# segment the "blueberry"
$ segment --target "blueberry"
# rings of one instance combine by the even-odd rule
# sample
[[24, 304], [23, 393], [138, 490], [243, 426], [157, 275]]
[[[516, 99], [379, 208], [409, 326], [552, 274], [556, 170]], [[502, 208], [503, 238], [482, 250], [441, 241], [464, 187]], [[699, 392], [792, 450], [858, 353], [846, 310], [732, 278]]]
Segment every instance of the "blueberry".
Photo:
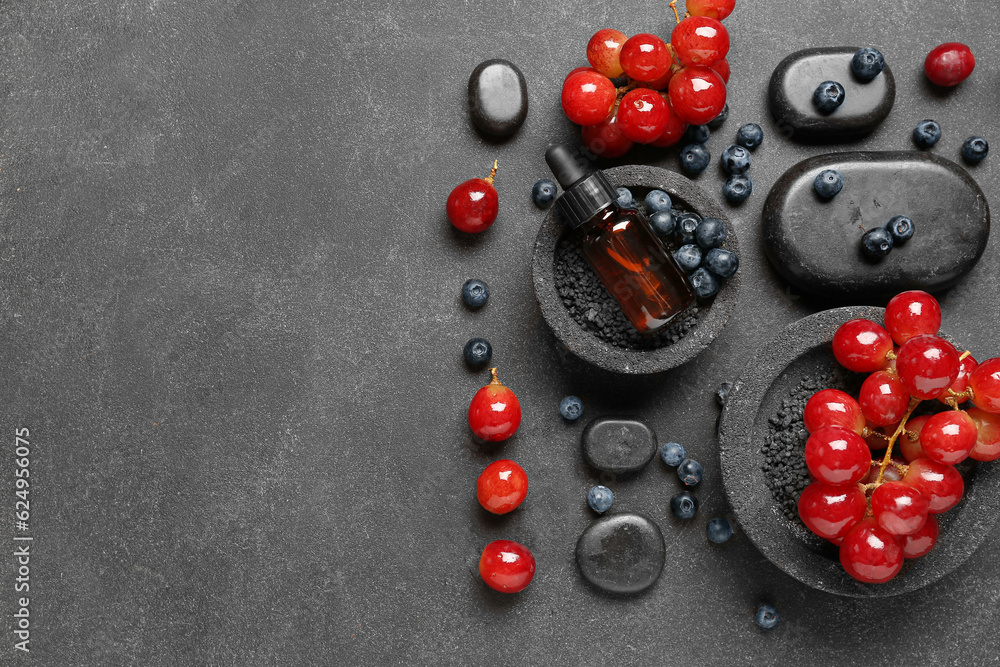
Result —
[[813, 102], [820, 113], [826, 114], [830, 114], [842, 105], [845, 100], [846, 92], [844, 88], [840, 83], [833, 81], [825, 81], [818, 86], [813, 95]]
[[680, 163], [682, 170], [691, 175], [698, 175], [705, 171], [709, 164], [711, 159], [710, 153], [706, 147], [700, 144], [690, 144], [683, 149], [680, 154]]
[[727, 103], [723, 109], [716, 118], [708, 122], [708, 129], [715, 130], [722, 126], [728, 118], [729, 112], [729, 108]]
[[728, 279], [734, 276], [739, 266], [739, 259], [735, 252], [720, 248], [712, 248], [705, 256], [703, 264], [706, 269], [717, 276]]
[[631, 192], [628, 188], [622, 187], [618, 187], [617, 192], [618, 196], [616, 200], [617, 205], [622, 208], [635, 208], [635, 203]]
[[675, 232], [681, 245], [695, 243], [695, 233], [699, 224], [701, 223], [702, 219], [698, 214], [692, 213], [685, 213], [675, 216], [676, 224]]
[[865, 233], [862, 238], [862, 247], [865, 253], [870, 257], [877, 259], [883, 258], [889, 254], [893, 248], [894, 244], [893, 238], [889, 231], [883, 227], [879, 227], [870, 230]]
[[705, 217], [695, 230], [695, 238], [698, 245], [705, 249], [717, 248], [723, 244], [727, 237], [727, 231], [725, 225], [720, 219], [711, 217]]
[[884, 57], [879, 51], [871, 47], [865, 47], [856, 52], [852, 60], [851, 66], [853, 74], [862, 82], [869, 82], [876, 78], [884, 69]]
[[686, 453], [685, 449], [681, 444], [674, 442], [668, 442], [663, 445], [660, 452], [661, 458], [665, 464], [671, 467], [677, 467], [686, 457]]
[[736, 143], [747, 148], [752, 150], [760, 146], [763, 140], [764, 136], [762, 128], [758, 124], [750, 123], [742, 126], [738, 131], [736, 137]]
[[746, 200], [753, 193], [753, 182], [749, 177], [743, 174], [732, 174], [723, 185], [723, 194], [727, 201], [734, 205], [739, 204]]
[[989, 149], [988, 143], [984, 138], [978, 137], [971, 137], [964, 142], [961, 152], [962, 157], [970, 164], [977, 164], [987, 157]]
[[694, 244], [687, 244], [680, 247], [674, 254], [675, 260], [682, 270], [688, 273], [692, 273], [700, 266], [702, 259], [702, 251], [700, 247]]
[[581, 399], [575, 396], [571, 395], [562, 399], [559, 406], [559, 414], [567, 421], [572, 422], [578, 420], [583, 415], [583, 405]]
[[748, 171], [751, 165], [750, 154], [748, 149], [737, 144], [733, 144], [726, 148], [721, 155], [721, 163], [726, 172], [730, 174], [743, 174]]
[[610, 489], [602, 485], [592, 487], [588, 492], [587, 497], [587, 503], [595, 512], [604, 513], [612, 506], [614, 498], [613, 493]]
[[706, 533], [709, 540], [714, 543], [719, 544], [725, 543], [732, 537], [733, 531], [731, 523], [726, 518], [714, 518], [708, 524], [706, 528]]
[[536, 182], [532, 188], [532, 197], [534, 204], [540, 208], [548, 208], [556, 198], [557, 190], [557, 185], [548, 179], [543, 179]]
[[919, 148], [928, 149], [934, 146], [940, 139], [942, 135], [942, 131], [940, 126], [935, 120], [922, 120], [916, 127], [913, 132], [913, 141]]
[[656, 189], [649, 192], [644, 201], [650, 214], [664, 211], [669, 212], [672, 205], [670, 196], [666, 192]]
[[692, 459], [686, 458], [680, 464], [677, 469], [677, 473], [680, 480], [687, 486], [696, 486], [703, 480], [703, 469], [700, 463]]
[[778, 625], [780, 618], [778, 610], [772, 606], [767, 604], [760, 604], [755, 613], [755, 620], [758, 626], [764, 630], [771, 630]]
[[903, 244], [913, 236], [914, 232], [914, 226], [912, 220], [906, 216], [898, 215], [891, 218], [885, 225], [893, 239], [894, 246]]
[[711, 134], [708, 125], [689, 125], [682, 138], [685, 145], [690, 144], [705, 144], [709, 139]]
[[715, 392], [715, 397], [717, 402], [720, 407], [724, 407], [727, 401], [733, 385], [728, 382], [722, 382]]
[[693, 518], [697, 512], [698, 504], [697, 498], [688, 491], [681, 491], [672, 497], [670, 503], [671, 511], [676, 518], [686, 520]]
[[676, 231], [676, 222], [674, 217], [670, 211], [660, 211], [653, 214], [650, 218], [650, 223], [653, 229], [659, 237], [665, 239], [671, 236]]
[[488, 363], [492, 357], [492, 349], [491, 345], [486, 339], [480, 338], [472, 338], [466, 344], [464, 348], [464, 356], [468, 364], [473, 367], [480, 367]]
[[819, 196], [825, 199], [831, 199], [841, 192], [844, 184], [843, 179], [839, 171], [831, 169], [827, 169], [819, 173], [814, 180], [814, 189]]
[[706, 268], [702, 267], [694, 271], [689, 277], [691, 285], [696, 295], [702, 299], [709, 299], [715, 296], [718, 292], [720, 288], [719, 282], [716, 276], [709, 272]]
[[489, 296], [489, 289], [486, 283], [477, 279], [471, 279], [466, 281], [463, 285], [461, 294], [463, 302], [470, 308], [478, 308], [482, 306], [486, 303]]

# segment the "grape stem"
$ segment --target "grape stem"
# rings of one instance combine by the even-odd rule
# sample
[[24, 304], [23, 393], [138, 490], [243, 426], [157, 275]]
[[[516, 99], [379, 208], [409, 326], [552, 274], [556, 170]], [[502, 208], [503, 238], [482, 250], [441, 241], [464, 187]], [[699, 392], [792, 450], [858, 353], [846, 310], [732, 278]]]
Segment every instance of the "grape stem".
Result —
[[497, 369], [496, 367], [489, 369], [491, 375], [491, 379], [489, 384], [493, 385], [497, 385], [501, 384], [498, 378]]
[[960, 362], [967, 358], [967, 357], [971, 356], [971, 351], [966, 350], [960, 355], [959, 360]]
[[496, 174], [498, 170], [498, 160], [495, 160], [490, 172], [489, 176], [484, 179], [484, 180], [491, 185], [493, 185]]
[[893, 350], [889, 350], [888, 352], [887, 350], [885, 357], [889, 360], [894, 360], [898, 357], [897, 356]]
[[673, 0], [669, 3], [669, 7], [674, 11], [676, 22], [679, 24], [681, 21], [679, 13], [676, 7], [677, 0]]
[[882, 483], [885, 471], [892, 462], [892, 456], [894, 445], [899, 436], [905, 432], [905, 425], [914, 411], [921, 401], [915, 398], [911, 398], [910, 404], [906, 413], [895, 432], [889, 439], [886, 451], [879, 468], [879, 473], [874, 483], [876, 488]]

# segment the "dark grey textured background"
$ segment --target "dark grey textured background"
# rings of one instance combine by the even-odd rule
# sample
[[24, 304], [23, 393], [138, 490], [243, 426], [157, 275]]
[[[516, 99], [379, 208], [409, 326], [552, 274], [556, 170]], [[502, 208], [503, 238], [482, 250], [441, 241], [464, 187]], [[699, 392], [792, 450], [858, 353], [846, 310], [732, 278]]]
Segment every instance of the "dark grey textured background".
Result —
[[[561, 356], [533, 301], [529, 253], [542, 216], [528, 201], [547, 142], [574, 136], [558, 105], [563, 74], [585, 61], [585, 42], [597, 27], [666, 33], [671, 24], [664, 1], [391, 2], [6, 0], [0, 4], [0, 305], [4, 431], [0, 553], [11, 552], [13, 430], [28, 425], [33, 447], [32, 655], [12, 652], [13, 557], [0, 557], [1, 663], [53, 665], [506, 664], [834, 664], [845, 661], [980, 665], [996, 661], [1000, 576], [995, 535], [954, 575], [916, 594], [872, 603], [816, 593], [772, 567], [742, 535], [723, 547], [710, 547], [702, 532], [709, 517], [727, 512], [714, 443], [713, 387], [736, 376], [752, 351], [782, 325], [825, 306], [798, 298], [777, 281], [759, 252], [758, 216], [769, 185], [791, 164], [818, 151], [779, 140], [765, 114], [765, 84], [772, 68], [791, 50], [817, 45], [872, 44], [885, 51], [900, 87], [895, 111], [862, 148], [903, 149], [917, 120], [934, 116], [947, 133], [936, 151], [954, 160], [964, 137], [980, 132], [1000, 146], [996, 112], [1000, 24], [992, 2], [903, 0], [741, 1], [727, 24], [733, 37], [730, 120], [709, 146], [718, 155], [741, 122], [759, 121], [769, 133], [752, 169], [759, 192], [734, 215], [741, 238], [745, 290], [727, 330], [699, 359], [658, 379], [621, 381]], [[583, 466], [576, 443], [581, 426], [564, 426], [555, 409], [569, 391], [584, 397], [588, 417], [624, 409], [648, 420], [664, 438], [681, 440], [708, 467], [699, 517], [684, 527], [669, 519], [667, 503], [678, 484], [658, 465], [628, 483], [614, 483], [617, 509], [649, 512], [664, 528], [670, 561], [659, 584], [637, 599], [604, 598], [583, 584], [572, 561], [575, 539], [590, 520], [583, 494], [598, 479]], [[477, 63], [492, 56], [513, 59], [527, 76], [532, 107], [526, 125], [513, 141], [492, 146], [473, 133], [464, 106], [466, 77]], [[467, 402], [486, 377], [463, 369], [460, 347], [474, 334], [491, 338], [502, 377], [519, 393], [525, 413], [519, 434], [496, 452], [473, 445], [464, 422]], [[1000, 258], [995, 237], [979, 267], [942, 299], [946, 325], [982, 357], [1000, 354], [996, 333]], [[484, 174], [499, 157], [500, 219], [489, 232], [471, 242], [452, 233], [443, 215], [447, 193], [459, 181]], [[539, 574], [524, 594], [504, 598], [485, 589], [474, 570], [484, 543], [503, 536], [525, 542], [536, 554]], [[531, 475], [529, 499], [512, 517], [486, 518], [474, 499], [475, 476], [498, 453], [517, 459]], [[951, 38], [969, 42], [980, 61], [972, 80], [946, 96], [930, 91], [920, 72], [926, 50]], [[457, 298], [462, 281], [474, 275], [490, 282], [493, 297], [481, 313], [464, 311]], [[777, 604], [785, 621], [770, 635], [756, 630], [751, 611], [761, 599]], [[992, 199], [1000, 186], [993, 156], [972, 172]], [[716, 193], [722, 182], [714, 168], [699, 180]], [[673, 168], [670, 152], [644, 157]]]

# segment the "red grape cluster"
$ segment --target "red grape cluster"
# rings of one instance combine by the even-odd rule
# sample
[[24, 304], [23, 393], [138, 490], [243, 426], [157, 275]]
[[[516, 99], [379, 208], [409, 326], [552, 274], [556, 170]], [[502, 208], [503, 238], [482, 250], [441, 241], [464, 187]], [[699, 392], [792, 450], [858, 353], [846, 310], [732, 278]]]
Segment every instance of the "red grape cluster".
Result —
[[[908, 291], [895, 296], [886, 306], [885, 328], [868, 320], [852, 320], [841, 325], [833, 337], [833, 356], [848, 370], [868, 374], [857, 399], [837, 389], [823, 389], [812, 396], [805, 407], [804, 421], [809, 434], [804, 453], [812, 481], [803, 491], [798, 502], [799, 517], [811, 532], [840, 546], [840, 562], [850, 576], [864, 583], [885, 583], [899, 573], [905, 559], [922, 557], [934, 547], [938, 536], [937, 516], [958, 504], [964, 493], [964, 479], [954, 466], [964, 460], [991, 461], [1000, 458], [1000, 357], [978, 364], [969, 352], [959, 353], [952, 344], [937, 335], [941, 321], [940, 305], [931, 295], [920, 291]], [[921, 401], [937, 401], [950, 407], [946, 411], [910, 418]], [[874, 461], [871, 451], [886, 450]], [[893, 456], [896, 443], [901, 456]]]
[[[679, 142], [689, 124], [703, 125], [716, 118], [724, 110], [730, 70], [726, 57], [730, 46], [729, 34], [720, 21], [733, 11], [736, 0], [687, 0], [687, 17], [678, 21], [668, 44], [656, 34], [642, 33], [629, 37], [616, 29], [602, 29], [594, 34], [587, 45], [587, 57], [592, 67], [577, 67], [565, 78], [562, 90], [562, 107], [568, 118], [582, 126], [582, 142], [593, 153], [608, 158], [623, 156], [636, 143], [667, 147]], [[612, 80], [624, 76], [625, 84], [617, 88]]]

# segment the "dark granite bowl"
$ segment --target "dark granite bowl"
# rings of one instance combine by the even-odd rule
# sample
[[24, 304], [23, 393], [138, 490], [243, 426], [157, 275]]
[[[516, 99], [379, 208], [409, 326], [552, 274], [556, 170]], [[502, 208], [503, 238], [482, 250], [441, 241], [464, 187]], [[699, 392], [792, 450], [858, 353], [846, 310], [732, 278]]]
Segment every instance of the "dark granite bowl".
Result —
[[[612, 372], [626, 374], [652, 374], [674, 368], [690, 360], [707, 347], [723, 329], [737, 302], [741, 279], [740, 272], [724, 282], [719, 292], [711, 302], [699, 303], [698, 322], [682, 339], [671, 345], [648, 350], [619, 347], [604, 341], [582, 327], [572, 318], [557, 291], [553, 272], [555, 252], [564, 230], [554, 206], [545, 218], [536, 238], [532, 267], [534, 289], [543, 316], [557, 338], [572, 352], [589, 363]], [[678, 208], [723, 220], [728, 232], [725, 247], [739, 254], [737, 237], [722, 205], [701, 188], [679, 173], [655, 167], [640, 165], [627, 165], [604, 170], [607, 176], [616, 187], [629, 187], [639, 202], [651, 189], [661, 189], [668, 193]]]
[[941, 533], [936, 547], [923, 558], [906, 561], [902, 571], [892, 580], [882, 585], [861, 584], [846, 574], [839, 563], [837, 548], [812, 534], [801, 523], [789, 521], [766, 484], [762, 468], [761, 444], [767, 440], [769, 418], [777, 413], [781, 403], [804, 377], [838, 370], [830, 345], [834, 333], [842, 322], [861, 317], [882, 323], [884, 309], [872, 307], [849, 307], [824, 311], [797, 321], [760, 349], [730, 393], [720, 424], [720, 457], [726, 493], [744, 532], [767, 558], [788, 574], [813, 587], [834, 594], [856, 597], [886, 597], [909, 592], [931, 583], [950, 573], [969, 557], [992, 530], [1000, 513], [1000, 463], [970, 464], [965, 474], [965, 496], [958, 506], [938, 516]]

